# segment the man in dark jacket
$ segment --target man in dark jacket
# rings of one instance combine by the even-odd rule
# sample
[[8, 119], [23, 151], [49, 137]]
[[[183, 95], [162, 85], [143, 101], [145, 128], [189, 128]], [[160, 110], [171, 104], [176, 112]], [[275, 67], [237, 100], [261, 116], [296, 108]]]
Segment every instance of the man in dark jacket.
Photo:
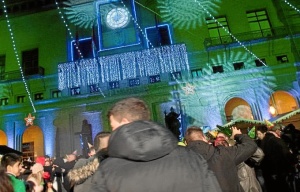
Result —
[[209, 168], [215, 173], [218, 180], [221, 188], [223, 192], [242, 192], [243, 190], [240, 185], [238, 176], [237, 171], [237, 165], [245, 161], [256, 151], [257, 147], [256, 143], [246, 134], [241, 134], [240, 130], [234, 127], [232, 129], [232, 138], [236, 139], [237, 145], [228, 147], [222, 146], [214, 146], [208, 143], [202, 131], [199, 127], [194, 126], [187, 129], [185, 136], [185, 140], [188, 148], [200, 154], [207, 160]]
[[293, 168], [293, 159], [292, 155], [284, 141], [279, 138], [273, 131], [268, 131], [264, 136], [261, 142], [261, 147], [265, 155], [264, 159], [262, 160], [261, 167], [267, 191], [278, 192], [284, 191], [287, 192], [292, 191], [292, 190], [287, 181], [288, 174], [292, 172]]
[[92, 178], [91, 185], [93, 186], [90, 191], [138, 192], [152, 192], [159, 191], [186, 192], [190, 191], [211, 192], [219, 192], [221, 190], [214, 174], [207, 168], [207, 163], [202, 156], [186, 148], [177, 145], [178, 141], [170, 130], [155, 123], [150, 121], [150, 114], [147, 106], [142, 100], [135, 98], [130, 98], [121, 101], [115, 104], [108, 114], [113, 131], [110, 138], [108, 148], [108, 158], [102, 162]]
[[214, 174], [208, 168], [206, 160], [200, 155], [184, 147], [177, 145], [178, 141], [170, 130], [155, 123], [150, 121], [136, 121], [120, 127], [113, 132], [110, 139], [108, 149], [109, 158], [105, 160], [101, 163], [99, 168], [94, 175], [92, 183], [94, 187], [92, 191], [138, 192], [153, 192], [158, 191], [171, 192], [192, 192], [196, 191], [203, 192], [216, 192], [221, 191], [220, 187]]

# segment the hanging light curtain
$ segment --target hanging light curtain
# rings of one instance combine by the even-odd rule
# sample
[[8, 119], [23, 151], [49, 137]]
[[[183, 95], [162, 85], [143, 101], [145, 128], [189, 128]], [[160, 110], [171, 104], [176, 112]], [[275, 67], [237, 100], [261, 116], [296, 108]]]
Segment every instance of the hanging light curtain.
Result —
[[156, 75], [158, 74], [189, 70], [188, 58], [185, 44], [177, 44], [149, 49], [145, 49], [140, 51], [135, 51], [113, 55], [90, 59], [84, 59], [77, 61], [58, 64], [58, 73], [59, 89], [61, 90], [74, 87], [90, 85], [102, 82], [103, 83], [112, 81], [116, 81], [144, 76]]

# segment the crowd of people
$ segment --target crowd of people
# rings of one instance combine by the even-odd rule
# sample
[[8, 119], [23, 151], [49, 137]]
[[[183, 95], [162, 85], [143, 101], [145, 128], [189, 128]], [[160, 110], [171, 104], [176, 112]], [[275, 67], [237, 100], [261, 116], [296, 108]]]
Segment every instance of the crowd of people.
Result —
[[6, 154], [1, 158], [0, 179], [0, 192], [96, 192], [100, 191], [123, 192], [153, 192], [157, 191], [168, 192], [198, 191], [203, 192], [295, 192], [300, 190], [297, 184], [299, 175], [298, 170], [298, 162], [300, 147], [300, 133], [292, 124], [285, 127], [277, 125], [270, 127], [264, 126], [256, 127], [256, 139], [250, 138], [247, 134], [243, 134], [238, 128], [232, 126], [230, 135], [219, 132], [213, 140], [204, 133], [200, 127], [192, 126], [187, 129], [183, 141], [179, 146], [178, 139], [169, 129], [155, 122], [151, 121], [149, 108], [143, 100], [136, 98], [128, 98], [115, 103], [108, 114], [112, 132], [101, 132], [96, 135], [92, 146], [90, 146], [89, 157], [78, 157], [76, 153], [69, 154], [64, 157], [52, 159], [48, 156], [36, 158], [35, 162], [23, 161], [21, 156], [13, 153]]

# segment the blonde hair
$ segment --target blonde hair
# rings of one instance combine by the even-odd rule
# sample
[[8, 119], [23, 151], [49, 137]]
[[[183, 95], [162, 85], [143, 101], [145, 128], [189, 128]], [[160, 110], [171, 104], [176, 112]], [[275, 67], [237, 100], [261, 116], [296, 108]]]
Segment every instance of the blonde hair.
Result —
[[34, 182], [39, 185], [42, 185], [43, 183], [43, 176], [42, 178], [43, 174], [40, 170], [40, 172], [30, 174], [27, 179], [27, 181], [30, 180]]

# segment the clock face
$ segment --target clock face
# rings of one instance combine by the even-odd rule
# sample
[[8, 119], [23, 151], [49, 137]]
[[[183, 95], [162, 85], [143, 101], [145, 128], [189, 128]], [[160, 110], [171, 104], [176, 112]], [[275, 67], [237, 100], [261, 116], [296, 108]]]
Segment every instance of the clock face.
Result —
[[115, 8], [114, 8], [109, 11], [106, 16], [106, 23], [109, 28], [114, 29], [122, 28], [126, 26], [129, 22], [129, 15], [128, 11], [125, 8], [119, 7]]

